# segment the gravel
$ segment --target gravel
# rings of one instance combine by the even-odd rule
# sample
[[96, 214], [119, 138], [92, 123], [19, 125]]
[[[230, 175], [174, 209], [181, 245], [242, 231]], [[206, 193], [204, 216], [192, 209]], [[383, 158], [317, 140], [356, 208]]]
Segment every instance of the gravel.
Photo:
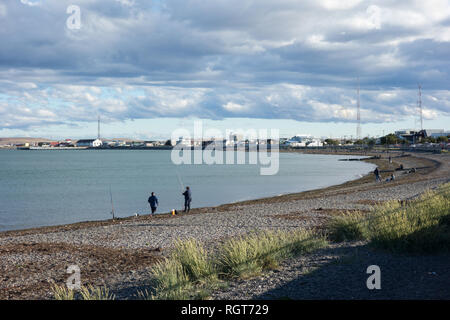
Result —
[[[98, 245], [111, 248], [123, 248], [134, 249], [154, 247], [165, 248], [170, 247], [176, 239], [195, 238], [206, 243], [213, 242], [218, 239], [244, 234], [256, 229], [277, 229], [306, 228], [316, 226], [320, 221], [320, 217], [315, 210], [320, 209], [370, 209], [370, 205], [358, 204], [359, 200], [368, 200], [379, 201], [409, 199], [415, 197], [428, 189], [437, 187], [443, 179], [434, 180], [366, 191], [356, 192], [349, 194], [293, 201], [285, 203], [267, 203], [233, 207], [231, 211], [186, 215], [172, 218], [141, 221], [125, 221], [121, 224], [51, 233], [0, 238], [0, 245], [14, 243], [36, 243], [40, 242], [55, 243], [65, 243], [81, 245]], [[284, 219], [279, 217], [291, 213], [303, 213], [304, 219]]]

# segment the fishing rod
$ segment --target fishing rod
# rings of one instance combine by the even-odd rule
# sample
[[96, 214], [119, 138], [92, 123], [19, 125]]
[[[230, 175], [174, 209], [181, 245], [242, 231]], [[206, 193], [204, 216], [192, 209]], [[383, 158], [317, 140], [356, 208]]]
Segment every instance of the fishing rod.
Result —
[[185, 189], [184, 186], [183, 182], [182, 181], [179, 173], [177, 167], [176, 170], [175, 169], [177, 175], [178, 181], [181, 187], [182, 191]]
[[111, 211], [113, 221], [115, 218], [114, 206], [113, 201], [111, 186], [110, 184], [110, 194], [111, 204], [112, 209]]

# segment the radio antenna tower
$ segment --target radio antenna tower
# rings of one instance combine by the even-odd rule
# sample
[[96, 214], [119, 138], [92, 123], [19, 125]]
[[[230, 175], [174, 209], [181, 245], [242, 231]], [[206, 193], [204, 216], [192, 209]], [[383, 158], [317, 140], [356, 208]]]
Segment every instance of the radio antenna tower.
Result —
[[356, 137], [357, 139], [361, 139], [361, 127], [360, 110], [360, 87], [359, 76], [358, 78], [357, 96], [357, 126]]
[[420, 84], [418, 84], [418, 104], [420, 115], [420, 120], [421, 132], [423, 129], [423, 112], [422, 105], [421, 90], [422, 88]]
[[100, 139], [100, 115], [98, 115], [98, 139]]

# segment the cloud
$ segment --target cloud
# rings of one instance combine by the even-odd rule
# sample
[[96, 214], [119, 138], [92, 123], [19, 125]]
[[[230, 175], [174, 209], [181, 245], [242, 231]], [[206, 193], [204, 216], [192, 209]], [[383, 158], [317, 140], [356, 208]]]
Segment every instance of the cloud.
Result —
[[164, 1], [124, 0], [110, 1], [107, 6], [100, 0], [78, 0], [77, 4], [81, 10], [81, 30], [71, 30], [66, 27], [68, 0], [20, 1], [7, 0], [0, 5], [0, 16], [2, 20], [0, 58], [0, 91], [1, 113], [0, 128], [17, 128], [44, 127], [51, 123], [71, 123], [75, 121], [92, 121], [98, 113], [104, 114], [105, 121], [167, 117], [203, 117], [213, 119], [241, 117], [327, 122], [355, 122], [355, 89], [357, 76], [361, 79], [364, 121], [376, 123], [404, 118], [403, 107], [415, 108], [417, 83], [422, 83], [425, 93], [434, 99], [423, 98], [429, 118], [449, 114], [449, 100], [450, 4], [446, 1], [419, 2], [367, 1], [221, 0], [210, 1], [192, 0], [168, 0]]

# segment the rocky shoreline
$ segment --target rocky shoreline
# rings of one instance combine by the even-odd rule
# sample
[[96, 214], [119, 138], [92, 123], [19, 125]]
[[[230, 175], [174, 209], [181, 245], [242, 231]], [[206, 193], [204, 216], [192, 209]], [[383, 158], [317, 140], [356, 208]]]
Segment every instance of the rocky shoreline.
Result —
[[[174, 216], [169, 215], [132, 217], [113, 221], [86, 222], [77, 224], [0, 233], [0, 299], [51, 299], [50, 285], [54, 282], [61, 283], [67, 278], [66, 267], [75, 264], [80, 266], [82, 283], [104, 284], [116, 292], [118, 298], [135, 298], [136, 289], [144, 287], [148, 282], [148, 271], [152, 264], [166, 254], [177, 239], [196, 238], [209, 247], [214, 247], [223, 240], [255, 230], [272, 229], [319, 228], [335, 214], [349, 210], [371, 210], [373, 204], [389, 200], [403, 200], [413, 198], [450, 180], [449, 155], [431, 155], [403, 156], [393, 153], [393, 163], [389, 164], [385, 155], [380, 160], [371, 160], [379, 166], [384, 177], [401, 164], [406, 168], [417, 168], [415, 173], [398, 172], [397, 179], [392, 182], [375, 183], [371, 175], [333, 187], [270, 198], [254, 200], [208, 208], [195, 209], [191, 214]], [[239, 295], [240, 289], [215, 293], [212, 297], [220, 299], [228, 298], [268, 298], [264, 293], [275, 289], [269, 285], [260, 284], [262, 292], [247, 292]], [[294, 298], [308, 298], [308, 296], [293, 295]], [[279, 277], [289, 282], [290, 277]], [[296, 263], [287, 263], [287, 268]]]

